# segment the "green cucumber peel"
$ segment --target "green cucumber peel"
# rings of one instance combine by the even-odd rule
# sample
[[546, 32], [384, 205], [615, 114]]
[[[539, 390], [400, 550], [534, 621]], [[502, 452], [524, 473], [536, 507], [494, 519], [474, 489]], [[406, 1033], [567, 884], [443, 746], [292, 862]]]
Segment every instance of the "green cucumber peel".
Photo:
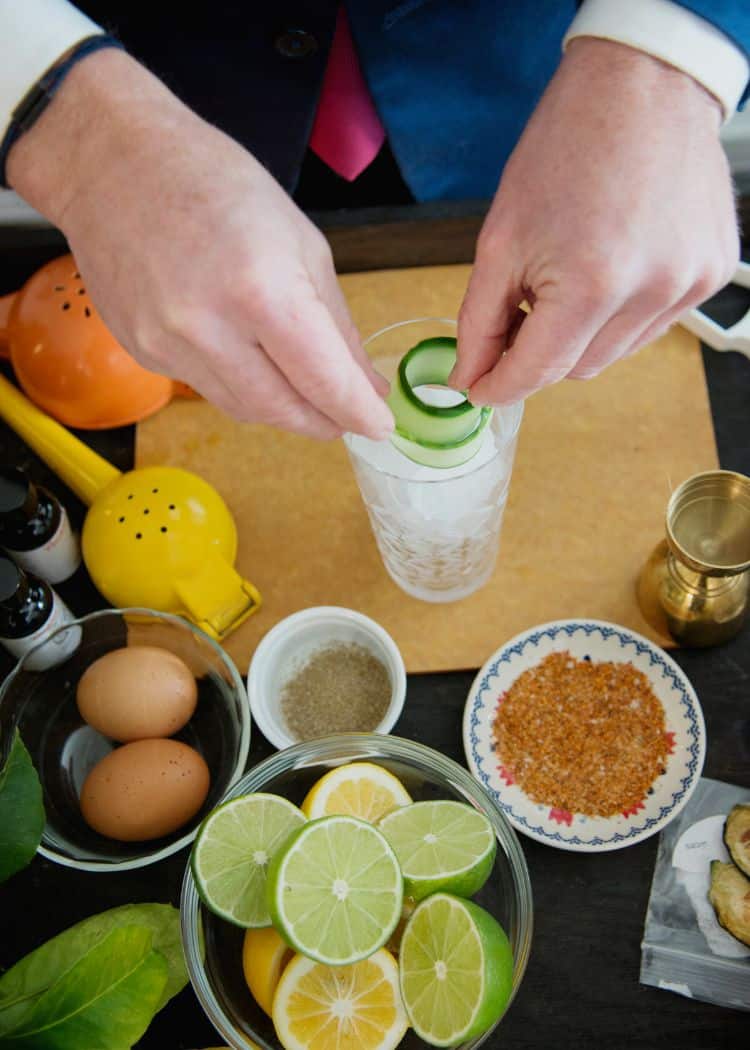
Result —
[[492, 407], [472, 405], [467, 399], [455, 405], [445, 406], [425, 404], [415, 393], [415, 388], [428, 384], [446, 385], [456, 361], [457, 343], [454, 337], [435, 337], [420, 341], [406, 353], [400, 362], [397, 375], [388, 398], [388, 403], [394, 415], [395, 427], [391, 440], [395, 447], [410, 459], [422, 465], [446, 468], [459, 465], [469, 460], [479, 449], [484, 431], [492, 415]]

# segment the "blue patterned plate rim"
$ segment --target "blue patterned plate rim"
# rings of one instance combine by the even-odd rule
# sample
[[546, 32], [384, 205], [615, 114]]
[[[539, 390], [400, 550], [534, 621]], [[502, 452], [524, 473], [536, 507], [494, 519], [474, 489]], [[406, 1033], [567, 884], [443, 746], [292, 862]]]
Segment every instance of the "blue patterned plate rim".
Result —
[[[464, 748], [468, 767], [499, 804], [514, 827], [524, 835], [551, 846], [571, 851], [598, 852], [623, 848], [659, 832], [685, 806], [700, 777], [705, 756], [705, 725], [698, 697], [686, 674], [666, 652], [638, 632], [611, 622], [587, 618], [554, 620], [528, 629], [511, 638], [488, 658], [470, 687], [464, 711], [463, 726]], [[563, 814], [533, 802], [515, 785], [506, 785], [492, 759], [491, 729], [498, 695], [513, 682], [521, 667], [497, 690], [504, 670], [511, 668], [511, 661], [548, 639], [552, 643], [560, 637], [575, 646], [584, 641], [631, 652], [631, 660], [641, 659], [640, 669], [647, 675], [665, 707], [668, 725], [680, 738], [668, 760], [666, 773], [655, 781], [653, 795], [631, 813], [608, 818], [589, 818], [579, 814]], [[612, 659], [611, 652], [592, 659]], [[574, 652], [580, 658], [589, 654]]]

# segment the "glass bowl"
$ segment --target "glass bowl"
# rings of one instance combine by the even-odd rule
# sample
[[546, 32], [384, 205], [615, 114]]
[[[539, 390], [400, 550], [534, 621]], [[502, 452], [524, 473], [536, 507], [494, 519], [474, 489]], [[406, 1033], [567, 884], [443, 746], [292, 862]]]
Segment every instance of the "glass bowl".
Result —
[[[28, 750], [42, 784], [46, 821], [39, 852], [52, 861], [83, 870], [115, 871], [141, 867], [164, 858], [191, 842], [201, 821], [244, 771], [249, 747], [251, 719], [244, 684], [228, 655], [207, 634], [178, 616], [145, 609], [112, 609], [92, 613], [58, 629], [49, 638], [24, 656], [0, 686], [0, 768], [7, 759], [16, 728]], [[208, 795], [197, 815], [170, 835], [144, 842], [119, 842], [95, 832], [82, 818], [78, 799], [83, 782], [94, 765], [117, 745], [83, 722], [76, 704], [76, 687], [85, 670], [104, 653], [126, 646], [157, 646], [175, 653], [190, 667], [198, 682], [198, 703], [191, 719], [174, 737], [201, 753], [212, 775]], [[41, 645], [46, 655], [56, 647], [65, 658], [42, 670], [31, 669], [38, 664]]]
[[[464, 768], [432, 749], [404, 738], [371, 734], [341, 734], [298, 744], [263, 760], [230, 789], [225, 800], [258, 791], [280, 794], [299, 805], [310, 787], [329, 767], [364, 759], [382, 765], [400, 778], [415, 801], [447, 798], [469, 803], [485, 814], [495, 829], [498, 846], [494, 868], [487, 882], [474, 899], [494, 915], [506, 931], [513, 951], [514, 967], [511, 1002], [521, 982], [528, 960], [532, 934], [532, 896], [527, 866], [518, 839], [499, 806]], [[270, 1019], [256, 1004], [243, 978], [242, 953], [244, 931], [210, 913], [200, 902], [189, 864], [184, 877], [181, 901], [182, 938], [191, 984], [207, 1015], [228, 1045], [236, 1050], [255, 1044], [263, 1050], [282, 1050]], [[410, 1028], [400, 1045], [403, 1050], [414, 1050], [427, 1046]], [[493, 1029], [460, 1046], [460, 1050], [475, 1050]]]

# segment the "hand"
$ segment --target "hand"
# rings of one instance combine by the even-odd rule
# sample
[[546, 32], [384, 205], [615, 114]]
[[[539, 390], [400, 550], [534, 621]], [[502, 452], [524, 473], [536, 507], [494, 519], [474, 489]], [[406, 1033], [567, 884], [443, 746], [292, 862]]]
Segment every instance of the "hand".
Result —
[[[573, 41], [509, 161], [479, 238], [475, 263], [459, 319], [459, 352], [451, 383], [478, 404], [511, 403], [560, 378], [589, 378], [664, 332], [684, 310], [706, 299], [731, 278], [740, 253], [731, 180], [718, 136], [721, 114], [718, 102], [688, 76], [624, 45], [587, 38]], [[519, 328], [517, 308], [525, 298], [533, 307]]]
[[392, 429], [392, 417], [382, 398], [389, 387], [375, 372], [362, 346], [338, 284], [327, 242], [259, 163], [235, 142], [194, 115], [130, 57], [112, 49], [88, 57], [72, 70], [49, 109], [11, 151], [8, 169], [12, 185], [65, 233], [94, 303], [113, 334], [145, 368], [181, 379], [238, 420], [260, 422], [319, 438], [331, 438], [349, 430], [380, 438]]

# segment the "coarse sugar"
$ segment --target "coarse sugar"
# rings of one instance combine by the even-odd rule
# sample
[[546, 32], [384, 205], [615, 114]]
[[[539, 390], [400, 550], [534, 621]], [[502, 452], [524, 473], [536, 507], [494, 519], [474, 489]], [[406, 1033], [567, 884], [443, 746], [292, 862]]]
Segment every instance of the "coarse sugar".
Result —
[[356, 643], [334, 643], [317, 649], [285, 684], [281, 694], [281, 710], [289, 731], [297, 740], [306, 740], [337, 732], [362, 732], [374, 730], [384, 718], [391, 700], [392, 685], [388, 669], [367, 647]]
[[535, 666], [521, 673], [499, 701], [492, 727], [496, 753], [503, 768], [532, 800], [564, 811], [592, 816], [610, 816], [636, 806], [646, 795], [657, 776], [664, 771], [668, 750], [664, 710], [645, 674], [628, 662], [593, 662], [574, 658], [568, 651], [551, 653]]

